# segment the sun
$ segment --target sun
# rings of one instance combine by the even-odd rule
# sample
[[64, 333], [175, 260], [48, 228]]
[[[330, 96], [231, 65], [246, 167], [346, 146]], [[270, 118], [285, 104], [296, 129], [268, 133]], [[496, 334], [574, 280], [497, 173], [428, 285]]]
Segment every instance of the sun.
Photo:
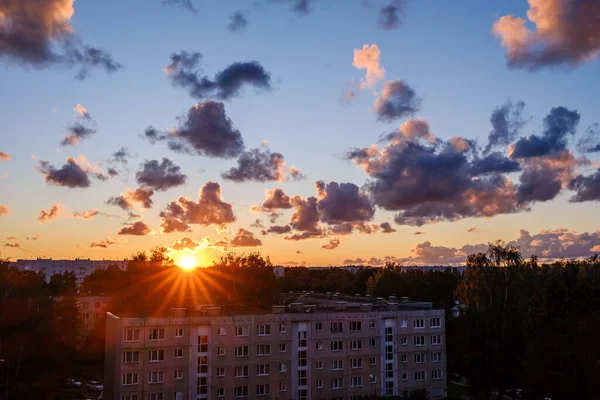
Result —
[[179, 260], [178, 264], [182, 269], [186, 271], [190, 271], [197, 267], [197, 262], [194, 257], [190, 255], [186, 255]]

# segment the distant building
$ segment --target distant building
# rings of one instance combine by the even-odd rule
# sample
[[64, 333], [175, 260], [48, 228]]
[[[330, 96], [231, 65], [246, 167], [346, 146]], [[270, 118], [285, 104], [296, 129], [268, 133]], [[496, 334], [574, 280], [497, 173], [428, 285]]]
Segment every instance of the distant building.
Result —
[[64, 274], [71, 273], [75, 274], [77, 286], [81, 285], [85, 277], [96, 270], [105, 269], [112, 265], [116, 266], [123, 271], [127, 268], [128, 260], [94, 260], [88, 259], [58, 260], [38, 258], [33, 260], [23, 259], [19, 259], [11, 265], [22, 271], [28, 270], [44, 274], [47, 282], [49, 282], [52, 275], [57, 274]]
[[275, 306], [270, 313], [222, 315], [219, 307], [205, 307], [203, 313], [186, 314], [186, 309], [174, 309], [171, 317], [157, 318], [126, 318], [107, 313], [104, 386], [104, 399], [109, 400], [137, 399], [144, 400], [238, 399], [277, 399], [281, 400], [336, 399], [355, 400], [365, 395], [406, 396], [414, 389], [423, 388], [428, 390], [432, 399], [446, 397], [446, 359], [444, 310], [432, 308], [432, 303], [401, 301], [329, 295], [313, 295], [304, 293], [287, 306]]
[[77, 296], [77, 303], [79, 314], [79, 318], [82, 323], [82, 338], [86, 338], [89, 334], [95, 328], [97, 323], [105, 318], [107, 312], [109, 311], [112, 304], [112, 296]]

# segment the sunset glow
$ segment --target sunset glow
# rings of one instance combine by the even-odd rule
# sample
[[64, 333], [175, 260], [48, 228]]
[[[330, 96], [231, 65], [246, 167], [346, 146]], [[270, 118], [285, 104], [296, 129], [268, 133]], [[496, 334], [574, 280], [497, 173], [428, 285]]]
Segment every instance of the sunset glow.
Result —
[[183, 257], [178, 261], [178, 266], [182, 269], [186, 271], [190, 271], [194, 269], [198, 266], [198, 264], [196, 260], [193, 256], [189, 255], [187, 255]]

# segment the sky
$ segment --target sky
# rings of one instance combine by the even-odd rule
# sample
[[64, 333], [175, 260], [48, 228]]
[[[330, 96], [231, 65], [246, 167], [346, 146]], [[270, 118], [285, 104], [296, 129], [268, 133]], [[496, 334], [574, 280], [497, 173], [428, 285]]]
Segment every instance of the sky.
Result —
[[543, 259], [587, 257], [600, 250], [600, 232], [596, 226], [600, 193], [598, 109], [600, 38], [593, 15], [600, 13], [600, 1], [534, 0], [439, 2], [408, 0], [275, 0], [222, 2], [205, 0], [102, 2], [63, 0], [10, 0], [0, 5], [0, 249], [2, 257], [121, 259], [156, 246], [168, 247], [176, 260], [191, 256], [200, 265], [207, 265], [225, 253], [259, 251], [281, 265], [381, 264], [386, 261], [423, 265], [460, 264], [471, 252], [484, 251], [488, 243], [501, 239]]

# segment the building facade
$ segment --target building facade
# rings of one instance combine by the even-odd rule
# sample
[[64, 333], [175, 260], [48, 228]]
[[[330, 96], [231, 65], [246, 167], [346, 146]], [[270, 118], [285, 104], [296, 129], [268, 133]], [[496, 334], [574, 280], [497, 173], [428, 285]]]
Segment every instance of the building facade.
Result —
[[432, 309], [430, 303], [381, 303], [351, 303], [337, 299], [322, 304], [311, 298], [309, 303], [295, 303], [286, 307], [276, 305], [272, 313], [248, 315], [219, 315], [218, 307], [208, 308], [203, 316], [176, 316], [165, 318], [123, 318], [107, 313], [104, 399], [113, 400], [272, 399], [336, 399], [353, 400], [365, 395], [407, 396], [411, 390], [426, 388], [433, 400], [446, 396], [446, 363], [444, 310]]
[[108, 296], [77, 296], [77, 303], [82, 330], [81, 335], [83, 339], [87, 337], [89, 333], [93, 331], [97, 324], [105, 319], [106, 314], [110, 309], [112, 302], [112, 297]]
[[15, 262], [13, 262], [13, 266], [22, 271], [28, 270], [44, 274], [47, 281], [49, 282], [52, 275], [57, 274], [62, 274], [73, 273], [76, 278], [76, 283], [79, 287], [86, 276], [99, 269], [105, 269], [112, 265], [117, 267], [122, 270], [127, 269], [128, 260], [95, 260], [87, 259], [59, 260], [38, 258], [33, 260], [25, 259], [19, 259]]

